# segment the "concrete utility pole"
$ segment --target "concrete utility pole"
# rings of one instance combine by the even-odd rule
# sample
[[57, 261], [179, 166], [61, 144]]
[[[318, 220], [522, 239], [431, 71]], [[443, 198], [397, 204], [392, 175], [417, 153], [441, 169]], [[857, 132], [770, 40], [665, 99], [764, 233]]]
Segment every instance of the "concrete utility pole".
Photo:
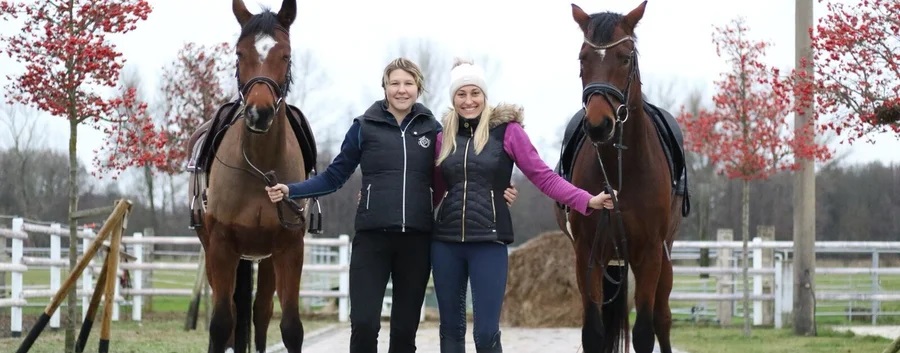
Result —
[[[794, 271], [793, 326], [796, 335], [816, 336], [815, 309], [815, 248], [815, 162], [811, 159], [799, 159], [800, 170], [795, 173], [793, 202], [794, 216], [793, 238], [794, 242]], [[796, 0], [795, 17], [795, 54], [796, 68], [801, 69], [801, 60], [811, 64], [813, 60], [809, 30], [813, 25], [813, 0]], [[799, 114], [795, 114], [795, 128], [801, 128], [807, 125], [813, 117], [813, 101]], [[813, 65], [808, 65], [804, 70], [807, 78], [812, 79], [814, 74]], [[800, 93], [795, 91], [795, 96]]]

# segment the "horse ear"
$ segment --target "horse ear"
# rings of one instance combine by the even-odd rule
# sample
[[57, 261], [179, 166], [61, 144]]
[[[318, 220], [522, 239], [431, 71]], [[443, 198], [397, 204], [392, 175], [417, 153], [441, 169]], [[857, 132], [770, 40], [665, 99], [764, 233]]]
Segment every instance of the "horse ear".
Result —
[[572, 2], [572, 12], [573, 18], [582, 30], [584, 32], [586, 32], [590, 21], [590, 16], [577, 5]]
[[296, 17], [297, 8], [296, 4], [296, 0], [284, 0], [280, 9], [277, 16], [280, 23], [283, 27], [289, 27], [294, 21]]
[[243, 27], [248, 20], [253, 16], [247, 9], [243, 1], [241, 0], [233, 0], [232, 8], [235, 16], [240, 25]]
[[639, 5], [625, 16], [623, 20], [625, 25], [633, 32], [644, 13], [647, 2], [646, 0]]

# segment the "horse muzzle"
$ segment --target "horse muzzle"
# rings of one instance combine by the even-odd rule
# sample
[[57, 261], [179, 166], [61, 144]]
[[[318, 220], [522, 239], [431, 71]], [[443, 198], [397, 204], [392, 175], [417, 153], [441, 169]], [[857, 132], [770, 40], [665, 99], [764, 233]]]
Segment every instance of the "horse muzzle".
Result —
[[254, 106], [250, 106], [245, 110], [246, 128], [252, 133], [260, 134], [265, 133], [268, 131], [274, 121], [275, 111], [274, 107], [267, 107], [259, 108]]

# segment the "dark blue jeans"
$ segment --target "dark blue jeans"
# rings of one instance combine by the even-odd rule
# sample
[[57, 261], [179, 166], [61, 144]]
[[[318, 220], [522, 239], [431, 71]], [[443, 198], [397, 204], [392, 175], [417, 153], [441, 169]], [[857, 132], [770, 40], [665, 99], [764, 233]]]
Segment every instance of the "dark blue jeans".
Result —
[[440, 333], [442, 341], [463, 342], [466, 330], [466, 283], [471, 280], [474, 325], [473, 334], [476, 348], [500, 348], [499, 320], [507, 281], [508, 259], [507, 245], [494, 242], [459, 243], [432, 241], [432, 269], [434, 285], [440, 313]]

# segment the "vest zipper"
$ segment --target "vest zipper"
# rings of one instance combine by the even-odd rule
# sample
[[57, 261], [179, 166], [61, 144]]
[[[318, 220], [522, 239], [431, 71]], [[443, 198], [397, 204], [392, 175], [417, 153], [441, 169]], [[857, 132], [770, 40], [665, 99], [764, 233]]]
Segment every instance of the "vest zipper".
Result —
[[469, 147], [472, 137], [470, 136], [467, 141], [465, 148], [464, 161], [464, 186], [462, 202], [461, 232], [462, 242], [465, 242], [465, 225], [466, 211], [467, 181], [467, 159]]
[[371, 190], [371, 182], [367, 187], [367, 195], [366, 208], [367, 210], [369, 209]]
[[415, 115], [410, 121], [405, 128], [401, 128], [401, 141], [403, 148], [404, 159], [403, 162], [402, 194], [402, 222], [401, 231], [405, 233], [406, 215], [406, 197], [407, 169], [407, 149], [405, 139], [405, 132], [418, 116], [419, 115]]
[[493, 218], [493, 222], [496, 228], [496, 221], [497, 223], [496, 216], [496, 212], [495, 201], [494, 190], [492, 190], [490, 191], [491, 199], [492, 212]]

